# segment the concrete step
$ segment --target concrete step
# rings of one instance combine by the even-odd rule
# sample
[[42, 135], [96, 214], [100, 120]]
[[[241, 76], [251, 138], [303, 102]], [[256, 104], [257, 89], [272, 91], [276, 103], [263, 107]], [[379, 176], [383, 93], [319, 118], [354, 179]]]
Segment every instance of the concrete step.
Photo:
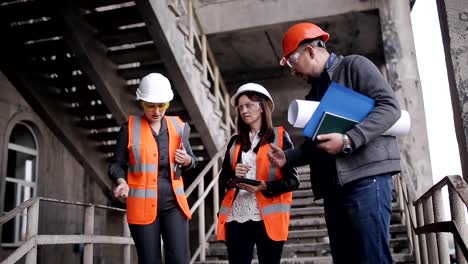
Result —
[[[281, 264], [333, 264], [332, 258], [329, 256], [321, 257], [312, 257], [290, 258], [282, 258]], [[413, 256], [409, 254], [393, 254], [392, 256], [394, 263], [414, 263]], [[201, 264], [228, 264], [228, 260], [208, 260], [204, 261], [199, 261], [194, 263]], [[255, 259], [251, 262], [257, 264], [259, 260]]]
[[293, 191], [293, 199], [302, 198], [313, 198], [313, 193], [311, 189], [310, 188], [308, 189], [299, 189], [295, 191]]
[[306, 181], [302, 182], [301, 180], [299, 187], [298, 186], [298, 190], [311, 190], [311, 183], [309, 180], [308, 182]]
[[[314, 217], [312, 218], [324, 217], [324, 211], [323, 207], [317, 206], [315, 207], [295, 207], [291, 208], [291, 219], [300, 219]], [[401, 223], [401, 211], [396, 205], [392, 207], [391, 224], [394, 224]]]
[[[282, 258], [281, 260], [281, 264], [333, 264], [332, 258], [330, 257], [308, 257], [306, 258]], [[228, 264], [228, 260], [206, 260], [208, 261], [202, 261], [196, 262], [194, 263], [201, 264]], [[258, 260], [254, 259], [251, 263], [258, 264]]]
[[309, 173], [301, 173], [303, 174], [298, 174], [299, 179], [301, 184], [306, 182], [310, 182], [310, 177]]
[[[299, 258], [315, 256], [331, 256], [329, 242], [300, 243], [294, 243], [288, 240], [285, 244], [283, 248], [282, 257], [287, 258]], [[210, 258], [223, 258], [227, 255], [227, 251], [225, 243], [221, 241], [219, 241], [210, 244], [206, 254]], [[394, 248], [408, 247], [408, 239], [399, 238], [390, 240], [391, 250]], [[409, 252], [397, 252], [400, 254], [405, 254]], [[256, 249], [254, 249], [254, 256], [256, 256]]]
[[310, 217], [312, 218], [292, 219], [291, 218], [290, 222], [289, 226], [290, 230], [305, 229], [315, 229], [321, 227], [325, 227], [326, 225], [325, 219], [322, 217]]

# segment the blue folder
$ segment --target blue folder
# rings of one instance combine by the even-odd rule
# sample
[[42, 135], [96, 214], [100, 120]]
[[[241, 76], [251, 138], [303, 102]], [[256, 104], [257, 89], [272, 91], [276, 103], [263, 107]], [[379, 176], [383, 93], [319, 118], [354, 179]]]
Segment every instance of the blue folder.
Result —
[[328, 87], [328, 88], [317, 108], [303, 130], [303, 134], [305, 137], [312, 138], [324, 113], [329, 112], [349, 118], [360, 122], [367, 117], [370, 111], [374, 108], [375, 102], [374, 100], [351, 89], [334, 82]]

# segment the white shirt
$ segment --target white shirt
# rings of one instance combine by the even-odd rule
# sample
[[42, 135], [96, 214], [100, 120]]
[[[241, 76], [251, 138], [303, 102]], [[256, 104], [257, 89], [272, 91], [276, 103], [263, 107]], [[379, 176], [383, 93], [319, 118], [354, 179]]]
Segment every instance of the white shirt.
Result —
[[[232, 208], [228, 217], [227, 222], [235, 221], [241, 223], [251, 220], [252, 221], [262, 221], [256, 197], [256, 193], [251, 193], [246, 191], [240, 188], [238, 194], [233, 203]], [[242, 163], [245, 164], [250, 165], [250, 169], [246, 175], [245, 178], [256, 180], [256, 162], [257, 154], [253, 150], [255, 146], [257, 146], [260, 141], [260, 137], [258, 135], [258, 131], [255, 135], [250, 131], [249, 135], [251, 142], [251, 148], [246, 152], [241, 151], [242, 155]]]

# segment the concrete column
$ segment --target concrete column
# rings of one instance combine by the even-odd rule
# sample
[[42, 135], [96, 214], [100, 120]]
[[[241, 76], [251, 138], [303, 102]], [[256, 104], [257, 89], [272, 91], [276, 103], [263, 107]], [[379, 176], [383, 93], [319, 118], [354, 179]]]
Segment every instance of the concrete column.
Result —
[[379, 10], [384, 52], [386, 64], [388, 81], [399, 97], [401, 107], [409, 112], [411, 116], [411, 129], [410, 134], [401, 140], [400, 144], [402, 155], [402, 172], [407, 174], [412, 178], [417, 194], [421, 194], [429, 188], [433, 184], [426, 123], [422, 93], [417, 66], [414, 42], [412, 31], [410, 15], [410, 1], [380, 0]]
[[468, 182], [468, 45], [466, 40], [468, 37], [468, 0], [437, 0], [440, 24], [445, 53], [448, 78], [452, 103], [454, 121], [460, 156], [462, 171], [464, 180]]

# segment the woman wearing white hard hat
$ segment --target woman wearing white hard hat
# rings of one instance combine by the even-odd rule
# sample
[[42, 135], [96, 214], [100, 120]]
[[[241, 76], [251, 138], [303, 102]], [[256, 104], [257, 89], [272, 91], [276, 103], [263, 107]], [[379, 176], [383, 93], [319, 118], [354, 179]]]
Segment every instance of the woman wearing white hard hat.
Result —
[[281, 127], [273, 127], [271, 115], [274, 108], [274, 103], [269, 93], [263, 86], [253, 83], [248, 83], [241, 86], [231, 98], [231, 103], [237, 110], [238, 115], [237, 124], [237, 134], [232, 137], [228, 144], [220, 177], [220, 184], [227, 189], [222, 202], [218, 218], [217, 240], [226, 240], [229, 263], [236, 264], [251, 263], [254, 244], [257, 248], [258, 260], [260, 264], [269, 264], [280, 263], [283, 246], [288, 236], [290, 209], [292, 202], [292, 191], [297, 189], [299, 185], [296, 168], [292, 167], [285, 167], [277, 169], [270, 165], [267, 155], [272, 144], [284, 150], [294, 147], [286, 131]]
[[192, 218], [185, 195], [182, 178], [180, 174], [195, 167], [196, 161], [187, 138], [191, 128], [177, 116], [166, 116], [165, 113], [174, 95], [169, 80], [161, 74], [152, 73], [142, 79], [136, 92], [136, 96], [144, 111], [142, 116], [130, 116], [128, 122], [121, 127], [117, 141], [116, 151], [109, 169], [109, 175], [117, 185], [114, 191], [114, 196], [125, 198], [127, 206], [127, 218], [132, 236], [136, 246], [139, 264], [162, 263], [161, 250], [161, 236], [164, 243], [164, 263], [188, 264], [190, 259], [188, 219]]

